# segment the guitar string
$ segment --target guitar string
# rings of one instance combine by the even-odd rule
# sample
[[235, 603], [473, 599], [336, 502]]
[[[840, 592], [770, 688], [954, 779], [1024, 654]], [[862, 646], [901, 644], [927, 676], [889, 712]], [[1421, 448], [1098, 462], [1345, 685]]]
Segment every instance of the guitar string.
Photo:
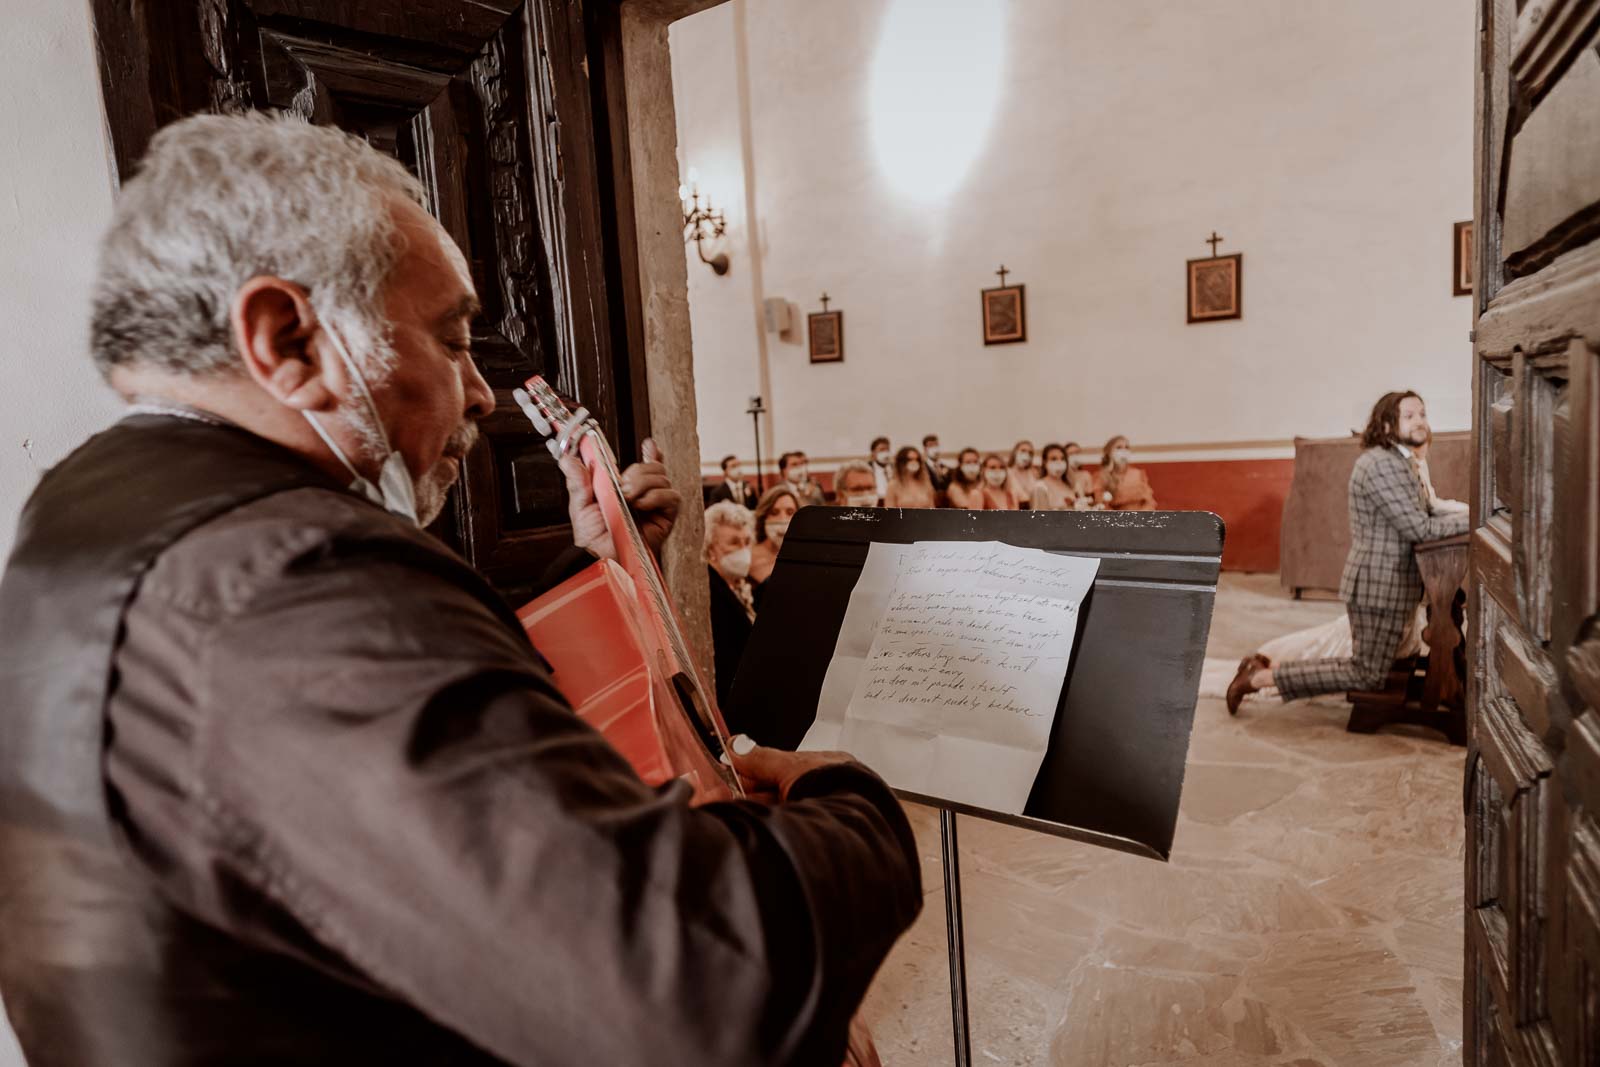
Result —
[[[627, 506], [616, 459], [596, 420], [590, 418], [583, 422], [583, 434], [593, 438], [603, 471], [614, 494], [630, 544], [644, 571], [645, 583], [673, 650], [679, 661], [689, 668], [691, 681], [699, 697], [709, 707], [713, 707], [702, 682], [696, 662], [689, 656], [686, 645], [662, 583], [662, 577], [654, 558], [647, 548]], [[542, 379], [533, 394], [546, 408], [546, 416], [555, 426], [570, 422], [572, 414]], [[726, 744], [728, 739], [714, 714], [710, 725], [721, 743]]]

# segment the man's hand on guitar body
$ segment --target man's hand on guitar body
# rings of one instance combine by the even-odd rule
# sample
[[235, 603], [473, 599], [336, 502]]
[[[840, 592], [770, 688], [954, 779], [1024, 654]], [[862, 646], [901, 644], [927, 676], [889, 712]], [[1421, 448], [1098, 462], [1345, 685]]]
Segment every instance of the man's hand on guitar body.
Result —
[[849, 753], [818, 751], [793, 752], [758, 746], [746, 735], [737, 735], [729, 744], [728, 760], [743, 780], [748, 798], [775, 803], [786, 801], [793, 784], [805, 774], [824, 767], [855, 762]]
[[[659, 557], [661, 547], [672, 529], [681, 506], [681, 495], [672, 487], [665, 468], [663, 454], [653, 440], [647, 438], [642, 447], [643, 461], [629, 466], [622, 472], [621, 481], [624, 498], [632, 510], [641, 536], [650, 550]], [[575, 544], [601, 558], [616, 559], [615, 547], [594, 494], [590, 472], [574, 451], [561, 458], [560, 465], [566, 478], [569, 497], [569, 512]]]

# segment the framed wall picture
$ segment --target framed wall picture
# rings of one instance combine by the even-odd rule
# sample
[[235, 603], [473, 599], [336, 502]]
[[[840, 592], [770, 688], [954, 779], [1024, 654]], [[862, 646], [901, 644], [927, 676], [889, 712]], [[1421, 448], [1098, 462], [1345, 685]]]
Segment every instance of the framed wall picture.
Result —
[[1242, 318], [1242, 253], [1187, 261], [1187, 295], [1188, 323], [1194, 323]]
[[811, 363], [839, 362], [844, 359], [842, 311], [835, 310], [807, 314], [808, 325], [809, 357]]
[[981, 290], [983, 321], [983, 340], [985, 345], [1012, 343], [1026, 341], [1025, 286], [1019, 284]]
[[1474, 245], [1473, 222], [1470, 220], [1454, 223], [1453, 294], [1458, 296], [1472, 294], [1474, 286], [1473, 270], [1474, 262]]

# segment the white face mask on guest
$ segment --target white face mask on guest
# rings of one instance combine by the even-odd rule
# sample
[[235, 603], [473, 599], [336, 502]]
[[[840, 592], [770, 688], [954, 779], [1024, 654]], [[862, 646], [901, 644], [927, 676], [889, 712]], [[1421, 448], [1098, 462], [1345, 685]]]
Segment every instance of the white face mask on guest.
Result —
[[888, 466], [892, 459], [892, 454], [887, 450], [879, 450], [874, 455], [874, 459], [877, 464], [881, 466]]
[[1068, 457], [1067, 461], [1070, 467], [1075, 470], [1081, 468], [1083, 464], [1083, 456], [1077, 452]]
[[852, 507], [871, 507], [876, 506], [877, 500], [876, 494], [872, 492], [848, 494], [844, 497], [844, 505]]
[[1112, 451], [1112, 459], [1113, 463], [1119, 466], [1125, 466], [1129, 461], [1131, 457], [1131, 450], [1127, 448], [1119, 448]]
[[792, 465], [786, 473], [787, 480], [792, 484], [799, 485], [805, 482], [807, 475], [807, 468], [802, 465]]
[[985, 476], [989, 484], [997, 488], [1004, 485], [1007, 477], [1006, 470], [992, 468], [985, 471]]
[[1067, 468], [1067, 463], [1063, 460], [1054, 460], [1046, 463], [1046, 469], [1047, 473], [1058, 478], [1062, 476]]
[[967, 463], [961, 465], [961, 471], [964, 477], [970, 480], [974, 480], [980, 475], [980, 465], [976, 463]]
[[715, 565], [721, 574], [730, 579], [739, 580], [748, 576], [752, 563], [752, 550], [747, 547], [723, 555]]
[[921, 462], [916, 460], [910, 460], [905, 465], [905, 470], [907, 474], [913, 476], [917, 474], [921, 471]]
[[1019, 467], [1028, 467], [1032, 465], [1033, 454], [1029, 451], [1024, 450], [1018, 452], [1015, 457], [1015, 465]]
[[789, 520], [778, 522], [769, 522], [766, 526], [767, 537], [780, 547], [789, 526]]

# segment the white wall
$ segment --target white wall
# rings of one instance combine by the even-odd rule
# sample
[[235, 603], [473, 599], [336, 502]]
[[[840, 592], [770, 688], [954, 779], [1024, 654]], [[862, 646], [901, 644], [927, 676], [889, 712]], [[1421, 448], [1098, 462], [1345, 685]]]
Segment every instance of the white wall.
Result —
[[[17, 513], [41, 472], [114, 417], [118, 406], [90, 364], [86, 348], [88, 299], [96, 240], [110, 213], [112, 188], [87, 0], [6, 0], [5, 32], [0, 35], [0, 324], [6, 335], [0, 355], [0, 559], [10, 552]], [[21, 1067], [22, 1057], [0, 1013], [0, 1067]]]
[[[933, 430], [949, 445], [997, 446], [1023, 435], [1097, 442], [1118, 431], [1143, 444], [1258, 441], [1341, 433], [1362, 424], [1374, 398], [1391, 387], [1415, 387], [1427, 397], [1436, 429], [1470, 425], [1470, 298], [1450, 295], [1452, 223], [1472, 215], [1473, 13], [1454, 0], [1246, 0], [1000, 1], [1004, 45], [999, 104], [976, 162], [948, 200], [918, 204], [890, 186], [875, 158], [868, 86], [889, 0], [735, 0], [674, 25], [671, 36], [681, 159], [728, 203], [731, 228], [740, 194], [734, 5], [746, 3], [751, 155], [765, 291], [813, 309], [824, 288], [845, 313], [846, 362], [810, 366], [803, 345], [771, 341], [771, 396], [777, 444], [821, 455], [861, 453], [876, 432], [907, 442]], [[756, 322], [743, 235], [730, 234], [734, 271], [720, 280], [690, 257], [690, 295], [703, 458], [751, 450], [745, 398], [758, 390]], [[1204, 256], [1213, 227], [1244, 260], [1243, 320], [1192, 325], [1185, 323], [1184, 260]], [[1002, 261], [1027, 288], [1028, 342], [984, 348], [977, 296]], [[973, 0], [901, 0], [916, 5], [926, 29]]]
[[7, 0], [4, 34], [0, 34], [0, 323], [6, 334], [0, 357], [0, 559], [9, 553], [17, 514], [40, 473], [116, 416], [117, 402], [93, 369], [87, 354], [88, 299], [97, 239], [111, 212], [112, 188], [87, 0]]

